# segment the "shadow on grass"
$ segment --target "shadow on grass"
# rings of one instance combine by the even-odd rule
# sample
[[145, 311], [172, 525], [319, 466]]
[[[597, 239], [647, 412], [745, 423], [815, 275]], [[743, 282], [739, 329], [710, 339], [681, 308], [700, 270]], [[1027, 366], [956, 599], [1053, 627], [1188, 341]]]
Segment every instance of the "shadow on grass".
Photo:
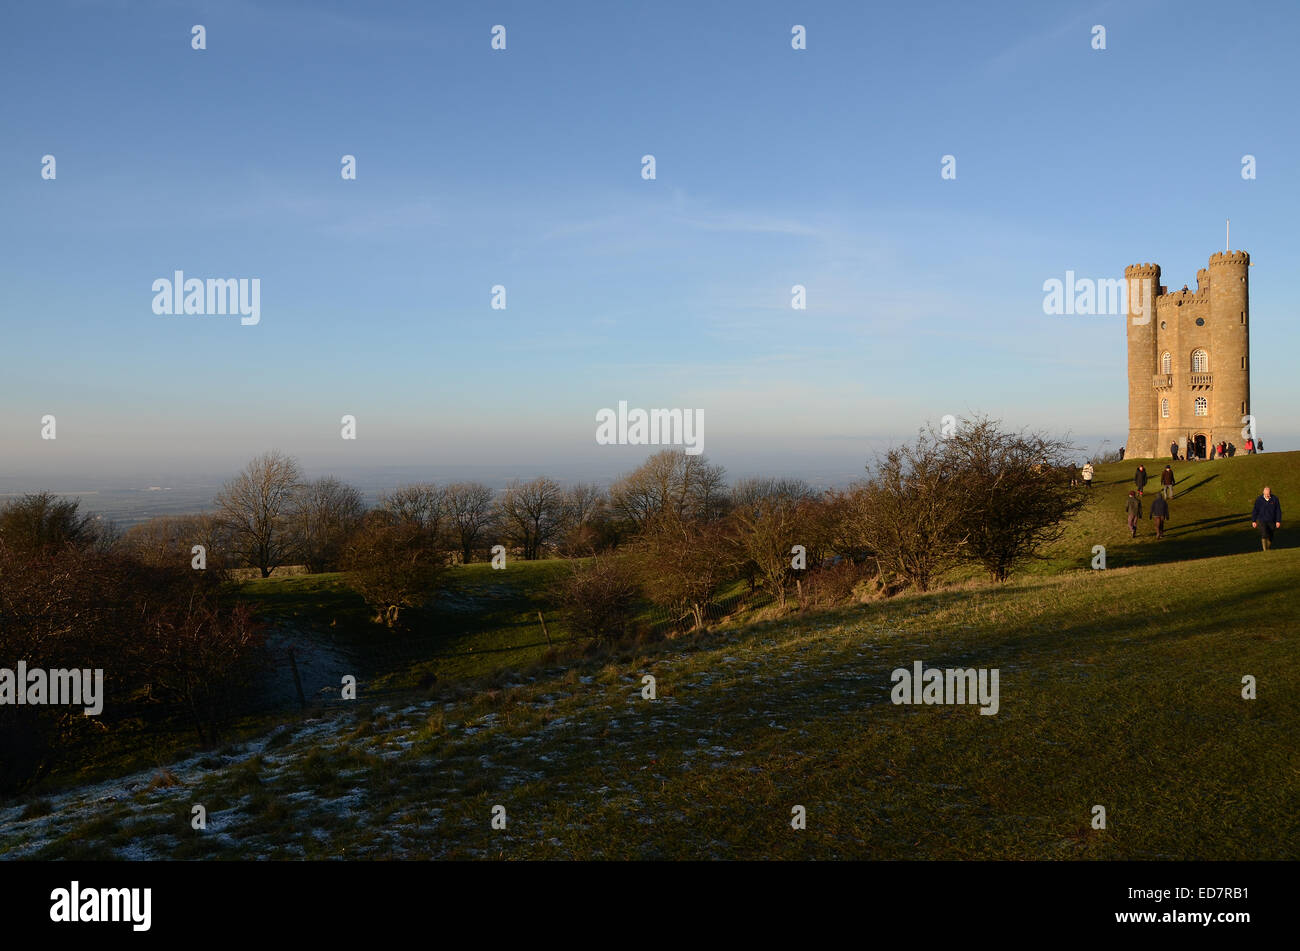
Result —
[[[1215, 473], [1195, 483], [1180, 490], [1175, 491], [1174, 498], [1179, 499], [1189, 494], [1196, 489], [1201, 487], [1219, 478], [1219, 474]], [[1176, 490], [1178, 485], [1189, 482], [1193, 477], [1187, 476], [1175, 483]]]

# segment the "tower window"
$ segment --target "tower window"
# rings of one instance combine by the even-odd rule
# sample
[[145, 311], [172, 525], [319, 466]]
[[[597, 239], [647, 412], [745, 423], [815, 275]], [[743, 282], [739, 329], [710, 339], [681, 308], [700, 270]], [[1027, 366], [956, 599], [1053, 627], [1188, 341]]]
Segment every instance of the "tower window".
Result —
[[1171, 374], [1171, 353], [1167, 351], [1161, 355], [1160, 362], [1160, 372], [1163, 374]]
[[1169, 403], [1169, 399], [1163, 397], [1160, 402], [1161, 418], [1168, 418], [1170, 414]]
[[1199, 417], [1203, 417], [1208, 415], [1207, 399], [1204, 397], [1196, 397], [1194, 405], [1194, 414]]
[[1198, 317], [1195, 321], [1196, 326], [1204, 326], [1205, 323], [1204, 318]]
[[1246, 323], [1245, 318], [1245, 314], [1244, 309], [1241, 313], [1241, 321], [1240, 321], [1243, 325]]
[[1208, 353], [1202, 349], [1198, 349], [1192, 352], [1192, 372], [1197, 373], [1208, 372]]

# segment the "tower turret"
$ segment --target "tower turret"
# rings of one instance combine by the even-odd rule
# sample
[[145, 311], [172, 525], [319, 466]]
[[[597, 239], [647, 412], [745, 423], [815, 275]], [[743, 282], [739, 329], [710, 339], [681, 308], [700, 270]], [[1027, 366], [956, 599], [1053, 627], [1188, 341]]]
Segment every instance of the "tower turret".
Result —
[[1211, 345], [1208, 368], [1213, 380], [1209, 412], [1215, 440], [1229, 440], [1241, 446], [1242, 416], [1250, 414], [1249, 369], [1249, 254], [1242, 251], [1224, 251], [1209, 258], [1210, 294], [1209, 326]]
[[1128, 349], [1129, 433], [1126, 445], [1126, 457], [1151, 458], [1157, 453], [1158, 406], [1152, 386], [1153, 376], [1157, 362], [1155, 302], [1160, 290], [1160, 265], [1150, 263], [1130, 266], [1125, 269], [1127, 300], [1126, 328]]

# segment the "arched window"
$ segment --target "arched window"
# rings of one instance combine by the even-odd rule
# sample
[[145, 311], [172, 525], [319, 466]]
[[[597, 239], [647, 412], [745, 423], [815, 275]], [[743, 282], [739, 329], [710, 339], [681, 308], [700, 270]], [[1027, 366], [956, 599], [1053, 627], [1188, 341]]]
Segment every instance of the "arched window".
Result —
[[1206, 397], [1196, 397], [1194, 407], [1194, 414], [1201, 417], [1208, 415], [1207, 401]]
[[1192, 357], [1192, 372], [1197, 373], [1208, 372], [1208, 353], [1202, 349], [1193, 350]]
[[1172, 372], [1171, 367], [1171, 356], [1170, 352], [1166, 351], [1161, 355], [1160, 362], [1160, 373], [1165, 374], [1169, 374]]
[[1162, 398], [1160, 402], [1161, 418], [1168, 418], [1170, 414], [1169, 403], [1169, 398]]

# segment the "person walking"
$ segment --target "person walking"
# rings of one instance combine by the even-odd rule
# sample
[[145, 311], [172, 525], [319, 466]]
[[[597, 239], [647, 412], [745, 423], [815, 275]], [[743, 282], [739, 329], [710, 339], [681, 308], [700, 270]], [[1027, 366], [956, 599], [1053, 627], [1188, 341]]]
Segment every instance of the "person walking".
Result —
[[1256, 441], [1255, 448], [1257, 453], [1263, 453], [1263, 448], [1262, 439], [1257, 439]]
[[1119, 449], [1119, 461], [1123, 461], [1125, 454], [1125, 447], [1121, 446]]
[[1255, 454], [1255, 449], [1253, 438], [1247, 438], [1244, 447], [1246, 454]]
[[1171, 457], [1174, 461], [1178, 461], [1179, 456], [1178, 449], [1178, 444], [1176, 440], [1171, 443]]
[[1159, 495], [1153, 500], [1150, 510], [1150, 517], [1155, 523], [1157, 540], [1163, 538], [1163, 529], [1165, 521], [1169, 518], [1169, 509], [1167, 500], [1164, 495]]
[[1136, 471], [1134, 480], [1137, 488], [1137, 492], [1138, 496], [1143, 496], [1144, 488], [1148, 481], [1148, 477], [1144, 465], [1139, 465]]
[[1085, 487], [1090, 490], [1091, 488], [1094, 475], [1094, 468], [1091, 461], [1087, 461], [1082, 470], [1082, 478]]
[[1270, 487], [1264, 486], [1261, 495], [1256, 498], [1252, 512], [1252, 527], [1260, 529], [1262, 550], [1270, 550], [1272, 546], [1274, 531], [1280, 528], [1281, 509], [1280, 502], [1277, 497], [1272, 495]]
[[1140, 499], [1138, 498], [1135, 490], [1130, 490], [1128, 498], [1126, 502], [1126, 512], [1128, 525], [1132, 538], [1136, 538], [1138, 522], [1142, 515], [1142, 507]]
[[1227, 448], [1229, 458], [1235, 457], [1236, 448], [1234, 443], [1229, 442]]
[[1171, 466], [1167, 465], [1161, 474], [1162, 495], [1167, 499], [1172, 498], [1173, 490], [1176, 481]]

